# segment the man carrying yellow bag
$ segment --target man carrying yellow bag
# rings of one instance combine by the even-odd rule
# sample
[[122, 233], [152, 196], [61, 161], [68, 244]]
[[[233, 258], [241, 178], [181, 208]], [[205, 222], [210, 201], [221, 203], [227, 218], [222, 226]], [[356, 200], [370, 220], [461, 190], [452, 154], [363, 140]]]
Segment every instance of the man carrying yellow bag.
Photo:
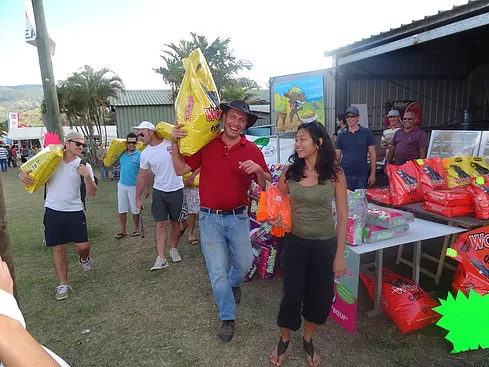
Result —
[[[81, 132], [73, 131], [66, 135], [65, 140], [63, 158], [56, 170], [47, 183], [47, 190], [45, 204], [44, 225], [46, 246], [53, 247], [55, 269], [60, 284], [56, 287], [55, 294], [57, 300], [67, 299], [70, 286], [68, 282], [68, 272], [66, 254], [66, 247], [69, 242], [74, 242], [81, 266], [86, 276], [90, 276], [92, 272], [92, 265], [90, 257], [90, 246], [81, 194], [82, 181], [90, 198], [96, 195], [96, 186], [92, 168], [89, 163], [83, 164], [79, 156], [87, 145]], [[36, 180], [29, 174], [34, 171], [28, 170], [20, 173], [19, 178], [27, 187], [36, 185]]]

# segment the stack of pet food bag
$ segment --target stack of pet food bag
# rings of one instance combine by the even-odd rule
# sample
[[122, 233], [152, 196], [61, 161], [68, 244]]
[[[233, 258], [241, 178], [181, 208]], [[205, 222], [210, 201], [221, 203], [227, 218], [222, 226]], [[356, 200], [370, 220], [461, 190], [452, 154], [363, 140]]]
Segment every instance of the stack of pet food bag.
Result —
[[[285, 228], [274, 228], [265, 221], [268, 217], [267, 210], [267, 202], [270, 198], [270, 206], [268, 211], [271, 217], [277, 214], [280, 210], [277, 200], [273, 200], [274, 194], [276, 198], [279, 193], [277, 189], [279, 178], [284, 168], [282, 164], [268, 165], [272, 176], [272, 182], [268, 184], [267, 190], [263, 191], [257, 184], [253, 182], [249, 194], [249, 198], [250, 204], [248, 210], [251, 230], [250, 234], [253, 254], [253, 260], [251, 268], [245, 277], [244, 281], [250, 281], [256, 272], [263, 279], [271, 279], [280, 265], [279, 261], [280, 257], [279, 250], [279, 236], [287, 230], [287, 225], [290, 226], [290, 215], [287, 219]], [[283, 210], [287, 211], [286, 204], [289, 201], [285, 199], [282, 203]]]
[[452, 288], [455, 294], [460, 290], [467, 296], [468, 296], [471, 289], [481, 295], [485, 295], [489, 293], [489, 245], [489, 225], [469, 232], [462, 234], [458, 239], [446, 252], [447, 256], [451, 257], [457, 261], [458, 265], [453, 279]]
[[[354, 191], [348, 191], [348, 220], [347, 243], [353, 246], [357, 246], [363, 243], [371, 243], [401, 236], [407, 232], [409, 228], [409, 223], [414, 220], [413, 214], [396, 209], [384, 208], [367, 202], [367, 190], [363, 189], [358, 189]], [[335, 204], [333, 204], [333, 210], [335, 210]], [[334, 212], [335, 221], [336, 216]]]
[[389, 181], [389, 187], [367, 189], [367, 198], [375, 202], [396, 206], [419, 202], [423, 202], [422, 207], [428, 211], [450, 217], [472, 215], [475, 211], [475, 217], [479, 219], [489, 219], [489, 169], [484, 157], [474, 156], [463, 156], [459, 157], [441, 159], [438, 157], [412, 160], [400, 166], [388, 165], [386, 171]]

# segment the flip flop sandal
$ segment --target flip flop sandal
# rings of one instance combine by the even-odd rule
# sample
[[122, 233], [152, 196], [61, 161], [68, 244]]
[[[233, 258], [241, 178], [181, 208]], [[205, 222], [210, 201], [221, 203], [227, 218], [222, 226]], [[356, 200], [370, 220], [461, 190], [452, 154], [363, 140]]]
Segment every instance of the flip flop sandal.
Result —
[[280, 359], [285, 353], [289, 345], [289, 340], [285, 342], [281, 339], [281, 336], [277, 345], [277, 364]]
[[196, 245], [199, 244], [199, 240], [196, 238], [191, 238], [193, 239], [189, 239], [189, 240], [192, 245]]
[[138, 229], [137, 231], [133, 231], [132, 233], [132, 237], [140, 236], [141, 234], [141, 233]]
[[[310, 358], [312, 364], [313, 366], [314, 362], [314, 353], [315, 351], [312, 338], [308, 343], [303, 337], [303, 346], [304, 350]], [[309, 366], [312, 366], [307, 361], [307, 357], [306, 359], [306, 363], [307, 362]]]
[[120, 232], [115, 235], [113, 237], [117, 239], [120, 239], [128, 235]]

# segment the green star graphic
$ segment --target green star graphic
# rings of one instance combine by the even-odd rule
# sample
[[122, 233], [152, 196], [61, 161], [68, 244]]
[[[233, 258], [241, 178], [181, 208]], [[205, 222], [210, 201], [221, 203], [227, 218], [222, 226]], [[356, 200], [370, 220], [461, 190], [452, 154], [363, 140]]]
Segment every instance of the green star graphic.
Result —
[[446, 300], [439, 299], [441, 306], [432, 309], [443, 316], [437, 323], [437, 325], [449, 331], [445, 338], [453, 344], [453, 349], [450, 353], [457, 353], [470, 350], [477, 350], [480, 346], [482, 349], [489, 348], [489, 294], [482, 296], [475, 291], [471, 290], [468, 298], [459, 290], [455, 299], [449, 292]]

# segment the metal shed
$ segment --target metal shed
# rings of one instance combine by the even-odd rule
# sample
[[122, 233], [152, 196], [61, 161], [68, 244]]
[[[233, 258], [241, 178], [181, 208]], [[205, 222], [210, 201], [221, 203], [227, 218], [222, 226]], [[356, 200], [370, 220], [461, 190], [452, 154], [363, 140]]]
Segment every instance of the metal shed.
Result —
[[385, 115], [391, 107], [391, 102], [399, 100], [413, 100], [422, 102], [422, 128], [429, 130], [434, 128], [447, 127], [467, 121], [468, 111], [471, 115], [473, 122], [480, 122], [489, 128], [489, 49], [487, 41], [489, 37], [489, 0], [470, 1], [469, 3], [439, 13], [338, 49], [325, 52], [325, 56], [332, 56], [335, 79], [336, 98], [335, 103], [337, 113], [343, 112], [351, 104], [367, 104], [369, 127], [378, 134], [385, 126]]
[[149, 121], [156, 125], [161, 121], [173, 123], [175, 119], [175, 113], [171, 90], [127, 90], [119, 93], [117, 98], [110, 98], [110, 102], [111, 108], [115, 111], [116, 117], [117, 133], [119, 138], [125, 138], [131, 130], [131, 127], [138, 125], [143, 120]]

